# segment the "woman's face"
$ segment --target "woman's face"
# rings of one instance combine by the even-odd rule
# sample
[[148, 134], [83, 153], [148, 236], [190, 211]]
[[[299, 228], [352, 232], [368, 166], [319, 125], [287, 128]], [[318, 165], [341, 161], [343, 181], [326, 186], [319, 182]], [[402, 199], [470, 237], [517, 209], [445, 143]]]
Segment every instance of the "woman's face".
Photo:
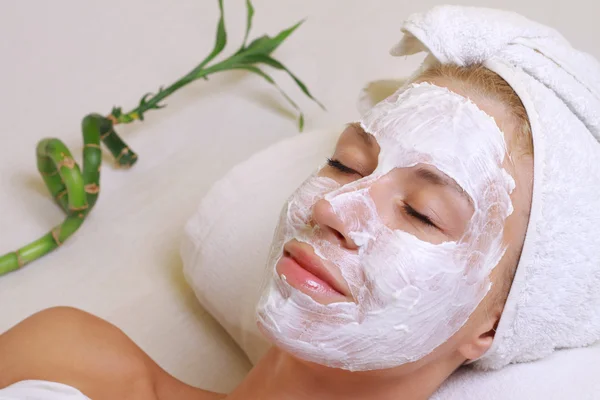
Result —
[[423, 83], [409, 86], [376, 106], [358, 122], [351, 124], [342, 132], [332, 157], [294, 193], [284, 208], [275, 238], [269, 268], [270, 278], [258, 308], [259, 327], [280, 347], [300, 358], [327, 366], [358, 371], [398, 367], [459, 346], [467, 331], [477, 329], [466, 322], [477, 313], [478, 307], [491, 288], [491, 278], [511, 246], [519, 247], [523, 236], [507, 237], [507, 233], [521, 233], [509, 226], [514, 207], [515, 172], [507, 157], [507, 138], [490, 115], [499, 110], [483, 110], [455, 92], [434, 84]]

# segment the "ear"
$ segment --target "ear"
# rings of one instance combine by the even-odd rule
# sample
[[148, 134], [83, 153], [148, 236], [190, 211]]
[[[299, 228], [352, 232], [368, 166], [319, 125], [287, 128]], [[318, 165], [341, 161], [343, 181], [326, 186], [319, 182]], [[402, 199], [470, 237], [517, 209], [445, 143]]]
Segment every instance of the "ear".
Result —
[[458, 349], [458, 351], [462, 357], [468, 360], [475, 360], [482, 356], [491, 347], [496, 331], [497, 326], [501, 315], [501, 311], [490, 312], [476, 325], [469, 337], [465, 338], [466, 340]]

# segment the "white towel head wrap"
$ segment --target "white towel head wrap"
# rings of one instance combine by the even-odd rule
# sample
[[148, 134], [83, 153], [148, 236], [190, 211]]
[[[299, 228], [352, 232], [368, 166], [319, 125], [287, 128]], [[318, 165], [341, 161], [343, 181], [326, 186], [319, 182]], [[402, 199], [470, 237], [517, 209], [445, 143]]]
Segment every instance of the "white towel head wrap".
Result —
[[552, 353], [555, 349], [585, 346], [600, 340], [600, 141], [600, 64], [591, 56], [575, 49], [557, 31], [512, 12], [483, 8], [456, 6], [438, 6], [425, 13], [413, 14], [403, 24], [404, 37], [392, 50], [392, 54], [399, 56], [425, 52], [429, 53], [415, 77], [433, 62], [450, 63], [463, 66], [480, 63], [498, 74], [509, 83], [523, 102], [530, 120], [534, 145], [534, 176], [531, 212], [523, 249], [516, 273], [492, 346], [474, 365], [486, 369], [500, 368], [510, 363], [535, 360]]

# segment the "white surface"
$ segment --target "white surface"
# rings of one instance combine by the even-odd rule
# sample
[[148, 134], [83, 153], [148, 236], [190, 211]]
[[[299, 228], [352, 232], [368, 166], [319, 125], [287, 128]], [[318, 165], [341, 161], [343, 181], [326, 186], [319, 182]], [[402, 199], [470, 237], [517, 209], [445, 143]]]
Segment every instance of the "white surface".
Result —
[[[80, 231], [59, 251], [17, 273], [0, 278], [0, 330], [4, 330], [31, 313], [51, 305], [72, 305], [88, 310], [120, 326], [167, 370], [187, 382], [216, 390], [228, 390], [247, 370], [237, 349], [201, 308], [183, 280], [178, 250], [184, 222], [209, 186], [232, 166], [270, 143], [296, 134], [295, 123], [278, 93], [257, 77], [234, 72], [192, 85], [170, 99], [168, 109], [148, 114], [146, 122], [119, 130], [141, 159], [131, 171], [113, 170], [108, 163], [103, 167], [102, 190], [98, 204]], [[141, 95], [183, 75], [212, 49], [217, 13], [216, 0], [159, 0], [99, 1], [55, 0], [51, 2], [7, 0], [0, 2], [0, 67], [2, 127], [0, 131], [0, 227], [0, 252], [10, 251], [36, 238], [62, 220], [62, 214], [51, 200], [35, 168], [35, 145], [42, 137], [55, 136], [65, 141], [79, 160], [82, 143], [79, 128], [82, 116], [93, 111], [107, 113], [115, 103], [128, 109], [136, 105]], [[412, 12], [424, 10], [439, 2], [318, 0], [257, 0], [254, 35], [276, 32], [307, 16], [307, 22], [276, 53], [330, 110], [325, 113], [303, 97], [284, 74], [274, 74], [306, 111], [306, 129], [332, 126], [356, 117], [355, 105], [357, 94], [366, 81], [405, 75], [416, 67], [422, 58], [394, 59], [387, 52], [398, 38], [400, 21]], [[557, 28], [582, 49], [600, 57], [595, 41], [600, 34], [598, 2], [583, 0], [560, 3], [510, 1], [460, 2], [466, 4], [511, 8]], [[243, 0], [226, 0], [227, 23], [233, 47], [241, 41], [245, 12]]]
[[91, 400], [77, 390], [69, 386], [52, 382], [33, 380], [19, 382], [0, 390], [0, 400]]
[[[276, 144], [238, 165], [212, 187], [187, 225], [182, 254], [186, 275], [203, 305], [226, 329], [255, 363], [269, 346], [255, 326], [254, 304], [259, 296], [272, 231], [277, 223], [281, 204], [308, 174], [320, 165], [330, 152], [340, 131], [331, 129], [312, 132]], [[600, 367], [600, 342], [593, 347], [558, 351], [546, 358], [535, 362], [511, 365], [497, 371], [487, 372], [464, 368], [450, 377], [434, 395], [433, 400], [561, 400], [568, 399], [595, 400], [600, 392], [600, 383], [597, 378]], [[267, 170], [268, 165], [278, 164], [279, 170]], [[225, 243], [235, 243], [235, 251], [231, 251], [231, 246]], [[214, 264], [220, 266], [216, 274]]]

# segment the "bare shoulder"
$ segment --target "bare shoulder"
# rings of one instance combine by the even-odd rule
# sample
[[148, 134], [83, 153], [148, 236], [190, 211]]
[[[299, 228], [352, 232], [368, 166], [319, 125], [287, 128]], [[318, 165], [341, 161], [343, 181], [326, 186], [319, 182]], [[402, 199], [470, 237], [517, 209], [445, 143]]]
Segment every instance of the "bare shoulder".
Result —
[[128, 337], [119, 329], [110, 323], [83, 311], [66, 307], [58, 307], [45, 310], [31, 316], [0, 336], [0, 388], [21, 380], [36, 379], [58, 382], [75, 387], [94, 400], [111, 399], [129, 399], [160, 400], [181, 399], [210, 400], [223, 398], [225, 396], [190, 387], [172, 377], [163, 370]]

